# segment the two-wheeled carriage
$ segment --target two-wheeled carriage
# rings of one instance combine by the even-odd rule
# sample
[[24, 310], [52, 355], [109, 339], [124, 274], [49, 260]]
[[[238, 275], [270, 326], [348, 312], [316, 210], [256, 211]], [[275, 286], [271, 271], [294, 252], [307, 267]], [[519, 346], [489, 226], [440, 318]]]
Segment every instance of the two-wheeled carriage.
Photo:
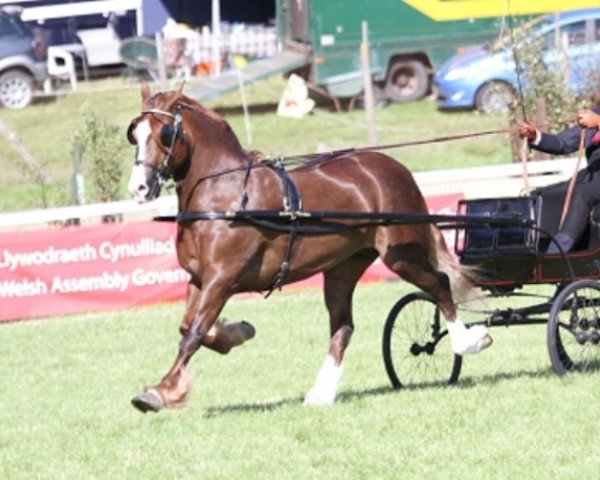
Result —
[[[535, 195], [530, 197], [469, 200], [459, 202], [459, 213], [468, 216], [516, 214], [531, 221], [530, 227], [469, 225], [456, 231], [456, 252], [462, 265], [472, 270], [474, 282], [483, 294], [457, 305], [457, 313], [463, 320], [467, 317], [476, 319], [467, 324], [483, 324], [488, 327], [547, 324], [547, 345], [553, 370], [560, 376], [573, 371], [582, 372], [600, 367], [600, 227], [597, 212], [592, 212], [588, 231], [574, 253], [552, 255], [543, 253], [552, 239], [548, 232], [555, 231], [559, 215], [558, 208], [561, 199]], [[455, 383], [459, 378], [463, 358], [453, 353], [448, 344], [445, 324], [436, 305], [428, 295], [419, 291], [403, 296], [391, 309], [384, 328], [382, 347], [386, 370], [394, 387], [440, 382]], [[532, 300], [530, 305], [519, 307], [498, 307], [499, 299], [517, 297]], [[533, 285], [555, 285], [554, 292], [548, 296], [526, 292]]]
[[[140, 203], [154, 199], [167, 179], [175, 180], [178, 202], [176, 249], [180, 265], [190, 274], [185, 312], [179, 328], [181, 335], [177, 357], [164, 377], [131, 400], [142, 413], [185, 405], [192, 383], [186, 369], [193, 355], [202, 347], [223, 354], [253, 338], [256, 330], [247, 322], [223, 323], [218, 318], [228, 299], [240, 292], [265, 292], [322, 272], [324, 277], [324, 297], [329, 316], [330, 336], [326, 357], [304, 402], [311, 405], [331, 405], [335, 400], [343, 370], [343, 356], [354, 332], [352, 297], [361, 275], [378, 258], [396, 274], [427, 293], [402, 299], [393, 310], [385, 330], [384, 353], [392, 382], [399, 387], [404, 381], [400, 370], [402, 355], [413, 359], [437, 358], [444, 350], [440, 341], [449, 336], [453, 353], [476, 354], [492, 344], [485, 325], [466, 327], [457, 314], [456, 299], [471, 290], [468, 265], [477, 266], [480, 285], [503, 295], [524, 284], [550, 282], [561, 285], [555, 299], [535, 308], [494, 313], [480, 323], [534, 322], [548, 312], [553, 362], [558, 372], [595, 366], [585, 355], [598, 344], [598, 322], [595, 310], [600, 301], [595, 283], [563, 284], [576, 274], [566, 276], [562, 258], [540, 256], [536, 200], [466, 202], [463, 213], [455, 216], [428, 215], [426, 203], [411, 173], [394, 159], [378, 151], [388, 147], [350, 149], [309, 156], [300, 166], [287, 172], [283, 160], [261, 159], [256, 153], [244, 150], [227, 122], [180, 91], [151, 94], [148, 85], [142, 85], [142, 110], [126, 130], [129, 141], [137, 148], [128, 186], [131, 193]], [[427, 305], [433, 301], [430, 317], [417, 316], [426, 334], [397, 343], [396, 335], [408, 322], [396, 322], [410, 306]], [[461, 252], [462, 266], [453, 258], [440, 231], [444, 227], [466, 230]], [[580, 278], [594, 277], [596, 269], [572, 259]], [[461, 360], [452, 354], [450, 381], [457, 379]], [[466, 137], [457, 136], [403, 143], [407, 146]]]

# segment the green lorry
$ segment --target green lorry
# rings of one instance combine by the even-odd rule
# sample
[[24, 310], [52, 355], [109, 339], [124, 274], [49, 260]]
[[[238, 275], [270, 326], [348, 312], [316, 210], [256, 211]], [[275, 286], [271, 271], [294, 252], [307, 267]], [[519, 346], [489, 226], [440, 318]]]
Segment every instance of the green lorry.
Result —
[[240, 81], [247, 84], [277, 73], [297, 73], [313, 85], [324, 89], [327, 94], [337, 97], [352, 97], [362, 92], [364, 85], [361, 66], [362, 21], [368, 22], [370, 67], [375, 86], [387, 98], [396, 102], [411, 101], [422, 97], [430, 90], [433, 71], [462, 48], [490, 41], [505, 33], [512, 18], [524, 18], [555, 11], [597, 6], [598, 0], [273, 0], [276, 7], [279, 51], [275, 56], [251, 62], [242, 72], [227, 72], [218, 77], [209, 77], [185, 90], [198, 100], [212, 98], [239, 87]]
[[303, 52], [308, 60], [307, 64], [294, 71], [313, 84], [323, 88], [334, 97], [353, 97], [363, 90], [360, 49], [362, 38], [361, 24], [365, 20], [368, 24], [370, 55], [370, 67], [374, 83], [388, 99], [397, 102], [411, 101], [423, 97], [431, 88], [431, 74], [436, 68], [462, 48], [490, 41], [497, 37], [508, 22], [508, 7], [512, 16], [533, 15], [559, 9], [572, 8], [592, 2], [583, 0], [381, 0], [276, 0], [278, 33], [283, 51]]

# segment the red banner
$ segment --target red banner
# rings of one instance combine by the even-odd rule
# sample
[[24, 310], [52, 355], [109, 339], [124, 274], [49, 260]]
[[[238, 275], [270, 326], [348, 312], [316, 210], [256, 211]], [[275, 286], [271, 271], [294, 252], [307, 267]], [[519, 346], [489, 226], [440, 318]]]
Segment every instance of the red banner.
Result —
[[[84, 226], [0, 234], [0, 321], [42, 317], [94, 310], [127, 308], [146, 304], [184, 299], [189, 275], [179, 267], [175, 252], [175, 223], [140, 222]], [[452, 194], [429, 197], [428, 202], [431, 212], [442, 213], [450, 206], [455, 211], [457, 201], [463, 195]], [[376, 263], [363, 275], [363, 282], [395, 277], [382, 263]], [[320, 274], [297, 284], [301, 286], [321, 284]]]
[[174, 239], [175, 224], [140, 222], [64, 228], [29, 232], [1, 234], [0, 239], [0, 320], [43, 317], [53, 315], [101, 309], [114, 309], [183, 298], [189, 275], [180, 268], [176, 260]]

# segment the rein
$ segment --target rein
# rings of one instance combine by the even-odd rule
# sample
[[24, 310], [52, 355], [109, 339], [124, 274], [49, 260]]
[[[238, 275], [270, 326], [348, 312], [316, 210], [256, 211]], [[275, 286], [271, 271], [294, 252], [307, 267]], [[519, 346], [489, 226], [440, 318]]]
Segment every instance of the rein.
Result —
[[[376, 151], [450, 141], [496, 134], [510, 133], [511, 129], [499, 129], [469, 133], [444, 136], [420, 140], [338, 150], [322, 153], [315, 153], [263, 159], [257, 164], [253, 164], [251, 155], [246, 155], [247, 165], [211, 173], [196, 180], [196, 186], [206, 180], [237, 172], [244, 171], [243, 188], [239, 211], [211, 212], [180, 211], [177, 216], [158, 217], [154, 220], [184, 223], [206, 220], [222, 220], [235, 221], [256, 227], [284, 233], [288, 235], [287, 247], [279, 271], [273, 279], [266, 297], [284, 284], [289, 275], [294, 243], [299, 234], [307, 234], [320, 235], [347, 231], [359, 228], [405, 224], [436, 223], [439, 228], [464, 228], [468, 225], [481, 225], [489, 227], [495, 225], [529, 226], [530, 222], [517, 216], [492, 218], [488, 216], [476, 217], [403, 213], [393, 212], [353, 212], [303, 211], [299, 192], [285, 169], [285, 164], [294, 163], [307, 164], [316, 159], [332, 159], [345, 154], [354, 154], [370, 151]], [[283, 190], [283, 211], [246, 211], [248, 199], [247, 186], [251, 169], [265, 166], [276, 172], [282, 182]], [[163, 140], [163, 132], [165, 128], [171, 127], [170, 142], [161, 165], [157, 167], [144, 160], [136, 159], [136, 165], [142, 164], [152, 169], [157, 175], [160, 189], [171, 175], [169, 171], [169, 164], [174, 155], [175, 145], [179, 138], [184, 139], [181, 112], [182, 105], [177, 104], [175, 113], [155, 108], [142, 109], [141, 114], [162, 115], [172, 119], [172, 124], [162, 125], [161, 142], [166, 148], [168, 143]]]
[[[246, 172], [244, 180], [245, 185], [248, 179], [249, 173], [253, 169], [268, 166], [272, 163], [283, 165], [298, 163], [302, 165], [319, 158], [332, 159], [344, 154], [350, 154], [391, 149], [457, 140], [489, 135], [511, 133], [513, 129], [498, 129], [492, 130], [447, 136], [437, 137], [427, 139], [389, 144], [378, 145], [367, 147], [354, 147], [318, 153], [299, 154], [290, 156], [270, 157], [261, 160], [256, 164], [252, 164], [250, 159], [245, 166], [237, 167], [211, 173], [199, 178], [197, 184], [201, 183], [206, 180], [242, 171]], [[247, 195], [243, 195], [243, 205], [247, 204]], [[305, 162], [298, 162], [304, 158]]]
[[401, 142], [363, 147], [355, 147], [344, 149], [336, 150], [320, 153], [314, 153], [294, 155], [276, 158], [283, 163], [293, 163], [303, 159], [310, 159], [317, 158], [321, 156], [330, 157], [334, 157], [343, 154], [359, 153], [369, 151], [377, 151], [436, 143], [472, 138], [483, 136], [510, 133], [514, 130], [506, 128], [504, 129], [499, 129], [444, 136], [436, 137], [420, 140]]

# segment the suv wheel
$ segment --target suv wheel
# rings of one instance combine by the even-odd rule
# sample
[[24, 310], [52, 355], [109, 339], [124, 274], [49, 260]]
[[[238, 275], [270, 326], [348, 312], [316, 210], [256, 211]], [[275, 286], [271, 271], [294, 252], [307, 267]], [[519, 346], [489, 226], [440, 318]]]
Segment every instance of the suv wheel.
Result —
[[19, 71], [13, 70], [0, 75], [0, 104], [9, 109], [21, 109], [29, 105], [33, 97], [33, 79], [29, 74]]

